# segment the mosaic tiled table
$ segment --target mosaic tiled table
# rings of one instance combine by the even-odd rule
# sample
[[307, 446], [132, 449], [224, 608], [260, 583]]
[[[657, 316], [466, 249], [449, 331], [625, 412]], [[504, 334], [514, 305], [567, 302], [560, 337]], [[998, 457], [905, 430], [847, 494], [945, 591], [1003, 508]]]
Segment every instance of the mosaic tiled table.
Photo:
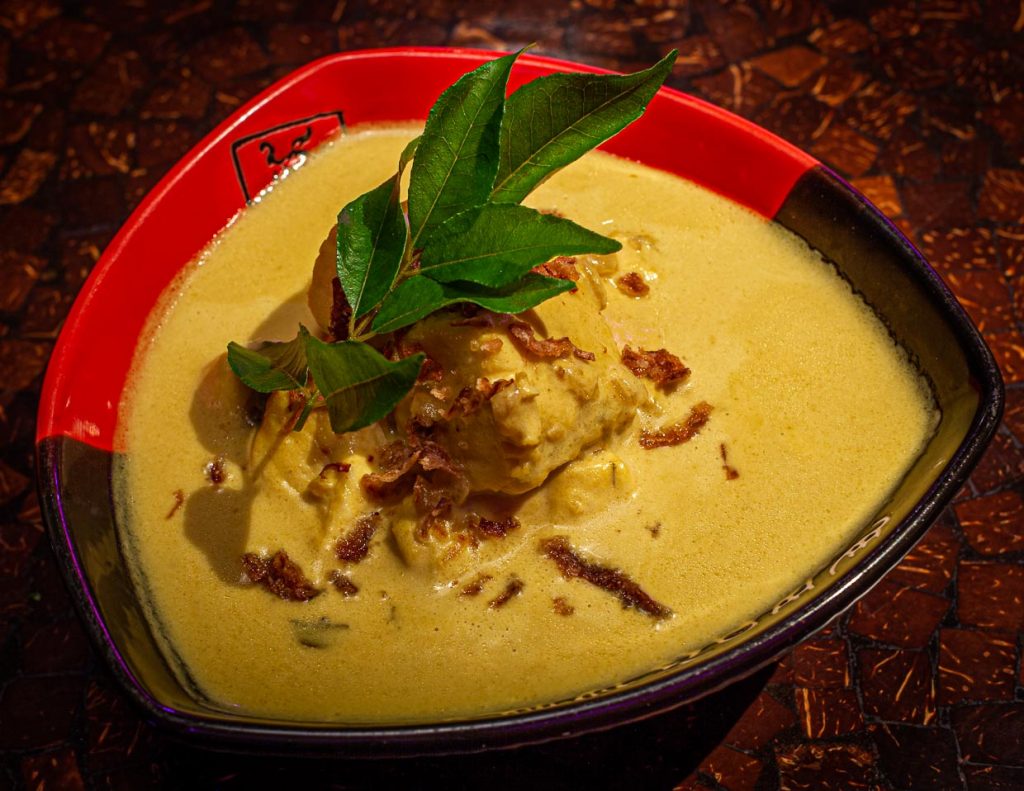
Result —
[[[262, 787], [269, 783], [314, 787], [566, 787], [780, 789], [1024, 789], [1024, 337], [1024, 4], [1008, 0], [921, 0], [901, 3], [808, 1], [554, 0], [490, 3], [475, 0], [363, 1], [238, 0], [72, 4], [51, 0], [0, 0], [0, 757], [0, 788]], [[336, 50], [405, 44], [507, 48], [533, 41], [540, 52], [625, 70], [642, 66], [674, 46], [683, 53], [669, 83], [748, 117], [812, 152], [863, 191], [915, 241], [959, 295], [1000, 361], [1009, 392], [1005, 423], [969, 485], [906, 560], [854, 609], [763, 673], [706, 701], [611, 733], [505, 753], [387, 763], [308, 761], [218, 755], [172, 742], [139, 718], [94, 655], [76, 619], [43, 532], [32, 481], [32, 439], [41, 376], [62, 319], [104, 245], [147, 190], [205, 132], [247, 98], [297, 65]]]

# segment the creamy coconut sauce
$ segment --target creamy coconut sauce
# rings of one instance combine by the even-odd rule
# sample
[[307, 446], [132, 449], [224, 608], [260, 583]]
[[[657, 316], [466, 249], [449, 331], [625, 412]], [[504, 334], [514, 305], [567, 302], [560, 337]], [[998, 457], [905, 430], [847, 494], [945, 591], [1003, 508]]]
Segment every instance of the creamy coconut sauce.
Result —
[[[161, 637], [202, 694], [215, 706], [276, 717], [359, 723], [396, 723], [478, 715], [559, 700], [621, 681], [698, 648], [764, 611], [828, 562], [872, 516], [924, 446], [936, 417], [926, 386], [875, 316], [820, 257], [787, 231], [681, 179], [600, 153], [591, 153], [541, 186], [526, 202], [623, 240], [624, 250], [604, 263], [607, 320], [617, 345], [672, 350], [693, 370], [687, 381], [670, 393], [645, 383], [649, 398], [626, 428], [612, 432], [516, 504], [521, 529], [448, 567], [412, 562], [393, 532], [379, 530], [364, 561], [345, 569], [360, 593], [344, 598], [326, 582], [336, 563], [328, 549], [345, 525], [332, 525], [297, 484], [259, 482], [249, 455], [254, 431], [243, 422], [245, 392], [226, 371], [223, 354], [227, 341], [293, 337], [297, 320], [314, 327], [306, 302], [311, 266], [340, 206], [387, 178], [412, 130], [396, 129], [350, 134], [324, 149], [232, 224], [169, 291], [138, 358], [119, 428], [126, 459], [118, 474], [124, 543]], [[560, 534], [589, 557], [621, 569], [674, 614], [661, 620], [622, 606], [614, 596], [579, 579], [566, 580], [538, 548], [540, 538]], [[283, 547], [325, 593], [308, 602], [283, 601], [240, 579], [243, 552], [271, 553]], [[640, 430], [679, 421], [701, 400], [715, 408], [705, 428], [687, 444], [646, 451], [637, 443]], [[573, 334], [573, 294], [545, 314], [552, 335]], [[643, 273], [651, 293], [638, 299], [618, 292], [611, 279], [631, 270]], [[488, 606], [515, 576], [523, 590], [501, 607]], [[225, 482], [213, 488], [205, 468], [216, 457], [224, 458]], [[465, 585], [483, 571], [491, 576], [478, 596], [462, 595]], [[350, 492], [344, 514], [374, 510]], [[354, 449], [352, 479], [370, 467]], [[723, 467], [722, 446], [738, 476], [730, 480]]]

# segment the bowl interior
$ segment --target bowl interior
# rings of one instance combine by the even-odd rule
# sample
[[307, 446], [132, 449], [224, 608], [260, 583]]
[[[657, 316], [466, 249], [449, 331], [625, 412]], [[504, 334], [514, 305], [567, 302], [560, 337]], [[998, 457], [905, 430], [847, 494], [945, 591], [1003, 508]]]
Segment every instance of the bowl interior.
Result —
[[[228, 713], [209, 707], [170, 671], [152, 636], [121, 559], [111, 500], [110, 467], [119, 450], [116, 429], [118, 405], [140, 331], [163, 289], [217, 231], [295, 157], [350, 125], [423, 118], [436, 95], [457, 77], [494, 54], [452, 50], [395, 50], [341, 54], [311, 64], [269, 89], [229, 118], [173, 169], [138, 208], [105, 253], [75, 305], [54, 352], [45, 383], [37, 437], [41, 492], [55, 547], [85, 620], [124, 686], [152, 716], [175, 728], [229, 740], [257, 740], [306, 746], [336, 745], [340, 732], [353, 747], [391, 745], [397, 750], [458, 749], [460, 744], [508, 744], [610, 725], [697, 697], [757, 668], [848, 606], [907, 551], [962, 484], [998, 424], [1003, 398], [998, 371], [983, 341], [951, 294], [903, 236], [857, 193], [807, 155], [735, 116], [674, 91], [662, 90], [643, 119], [603, 147], [609, 151], [684, 176], [785, 225], [818, 249], [871, 305], [931, 382], [942, 416], [933, 439], [885, 505], [865, 525], [856, 540], [801, 587], [758, 618], [703, 649], [613, 688], [516, 715], [434, 727], [348, 728], [336, 723], [287, 723]], [[513, 73], [513, 85], [553, 72], [582, 68], [527, 55]]]

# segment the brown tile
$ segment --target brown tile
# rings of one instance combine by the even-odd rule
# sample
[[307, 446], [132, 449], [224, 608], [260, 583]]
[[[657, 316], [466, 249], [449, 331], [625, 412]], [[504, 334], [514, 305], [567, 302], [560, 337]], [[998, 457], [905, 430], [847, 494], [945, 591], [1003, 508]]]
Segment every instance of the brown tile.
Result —
[[1013, 434], [1019, 442], [1024, 441], [1024, 388], [1011, 388], [1006, 390], [1006, 403], [1004, 415], [1004, 424]]
[[965, 271], [943, 271], [943, 277], [979, 329], [984, 332], [1002, 332], [1014, 328], [1014, 319], [1010, 286], [1002, 272], [989, 269], [974, 269]]
[[997, 633], [957, 629], [941, 629], [939, 635], [938, 683], [938, 701], [940, 705], [958, 704], [966, 701], [1013, 700], [1016, 683], [1017, 647], [1011, 636]]
[[52, 673], [85, 670], [90, 658], [90, 652], [86, 637], [77, 619], [73, 619], [34, 627], [29, 626], [22, 629], [22, 670], [27, 674]]
[[870, 29], [861, 22], [854, 19], [839, 19], [823, 27], [817, 28], [809, 35], [808, 40], [819, 49], [824, 52], [846, 54], [853, 54], [864, 51], [872, 45], [874, 36]]
[[[1005, 380], [1006, 384], [1024, 382], [1024, 336], [1015, 330], [1014, 331], [993, 335], [986, 334], [985, 339], [994, 355]], [[1021, 469], [1019, 465], [1013, 475], [1020, 477]]]
[[885, 4], [870, 13], [870, 27], [880, 36], [884, 38], [896, 39], [920, 34], [920, 20], [917, 10], [908, 2], [898, 2], [889, 4]]
[[792, 654], [790, 653], [782, 657], [777, 663], [769, 682], [773, 684], [791, 684], [793, 681], [793, 675]]
[[6, 87], [8, 79], [11, 45], [10, 41], [6, 39], [0, 39], [0, 89]]
[[86, 788], [79, 768], [76, 753], [71, 749], [65, 748], [55, 751], [23, 758], [21, 763], [22, 777], [26, 787], [38, 791], [46, 791], [46, 789], [61, 789], [61, 791], [77, 791]]
[[755, 0], [763, 20], [763, 24], [772, 37], [778, 39], [790, 37], [808, 30], [813, 26], [820, 25], [831, 18], [827, 10], [814, 0], [788, 0], [782, 3], [778, 0]]
[[[1019, 492], [1013, 489], [965, 501], [954, 506], [957, 518], [970, 546], [983, 555], [996, 555], [1024, 550], [1024, 500]], [[1023, 400], [1017, 407], [1024, 406]]]
[[55, 164], [56, 155], [48, 151], [39, 151], [22, 148], [0, 182], [0, 205], [15, 204], [20, 203], [35, 195]]
[[890, 218], [896, 217], [902, 214], [902, 208], [897, 190], [893, 179], [887, 175], [880, 176], [868, 176], [852, 179], [851, 184], [867, 198], [885, 215]]
[[110, 237], [104, 234], [87, 234], [87, 235], [69, 238], [62, 242], [60, 257], [60, 265], [64, 273], [65, 280], [69, 288], [76, 289], [80, 287], [99, 258]]
[[935, 688], [930, 660], [926, 652], [920, 651], [863, 649], [857, 654], [864, 714], [884, 720], [898, 721], [923, 725], [931, 724], [936, 717]]
[[[899, 130], [903, 129], [909, 117], [913, 115], [917, 107], [917, 100], [910, 94], [893, 88], [883, 83], [877, 81], [870, 83], [845, 102], [842, 109], [845, 118], [864, 134], [874, 139], [891, 140]], [[896, 152], [892, 159], [897, 163], [903, 152]], [[907, 175], [903, 170], [893, 170], [895, 175]], [[904, 148], [910, 147], [912, 139], [903, 143]]]
[[987, 766], [975, 765], [963, 765], [962, 771], [967, 783], [967, 791], [1019, 791], [1020, 788], [1024, 788], [1024, 767]]
[[39, 279], [40, 272], [45, 265], [45, 261], [37, 257], [0, 249], [0, 313], [14, 313], [23, 306], [32, 288]]
[[802, 687], [813, 688], [847, 688], [850, 684], [849, 658], [845, 640], [815, 640], [802, 643], [793, 650], [794, 683]]
[[0, 145], [12, 145], [20, 140], [27, 134], [36, 118], [43, 110], [43, 105], [39, 103], [8, 98], [1, 98], [0, 103]]
[[706, 35], [694, 35], [675, 43], [679, 50], [679, 54], [673, 69], [673, 76], [679, 77], [700, 74], [720, 68], [725, 65], [726, 61], [720, 50], [711, 37]]
[[700, 769], [709, 775], [718, 783], [731, 791], [753, 791], [764, 768], [764, 763], [754, 757], [734, 750], [729, 747], [722, 745], [713, 751], [702, 763]]
[[779, 772], [779, 787], [784, 791], [843, 791], [875, 788], [875, 757], [863, 747], [852, 744], [814, 743], [776, 747], [776, 761]]
[[11, 579], [26, 577], [31, 555], [37, 545], [42, 535], [42, 530], [36, 526], [6, 522], [0, 522], [0, 546], [3, 550], [0, 554], [0, 577]]
[[175, 162], [187, 153], [199, 139], [190, 125], [177, 121], [153, 121], [139, 124], [137, 128], [136, 154], [139, 167], [146, 168]]
[[70, 104], [72, 111], [112, 117], [120, 115], [147, 83], [150, 78], [150, 70], [138, 52], [131, 50], [123, 50], [109, 53], [98, 63], [94, 70], [76, 85]]
[[18, 339], [0, 339], [0, 392], [21, 390], [27, 388], [42, 374], [50, 352], [49, 343], [27, 341]]
[[957, 748], [953, 734], [945, 728], [924, 728], [888, 723], [868, 725], [868, 731], [878, 751], [878, 765], [884, 776], [898, 788], [911, 788], [926, 791], [947, 791], [950, 787], [950, 780], [957, 777]]
[[977, 173], [983, 171], [991, 161], [993, 156], [993, 146], [987, 135], [980, 135], [964, 140], [951, 137], [941, 141], [939, 148], [939, 153], [942, 166], [942, 173], [946, 176], [954, 178], [964, 173]]
[[1010, 278], [1019, 275], [1024, 275], [1024, 225], [1015, 225], [996, 229], [994, 240], [1003, 269]]
[[8, 0], [0, 5], [0, 27], [10, 32], [15, 38], [19, 38], [42, 23], [60, 14], [61, 10], [60, 4], [54, 0], [41, 0], [37, 2], [32, 2], [13, 0]]
[[87, 754], [90, 769], [94, 771], [107, 771], [115, 769], [125, 763], [144, 760], [155, 750], [157, 742], [153, 728], [138, 717], [123, 695], [112, 687], [95, 680], [88, 687], [85, 704], [86, 722], [85, 729]]
[[878, 146], [843, 123], [832, 123], [817, 139], [811, 149], [812, 154], [833, 167], [838, 172], [847, 177], [858, 177], [870, 170], [875, 160], [878, 150]]
[[895, 84], [911, 90], [924, 91], [942, 86], [949, 78], [951, 72], [963, 66], [965, 59], [971, 58], [971, 50], [966, 42], [946, 31], [937, 30], [925, 35], [904, 37], [887, 41], [881, 40], [872, 49], [884, 71]]
[[265, 68], [270, 63], [261, 47], [249, 33], [240, 27], [224, 30], [220, 30], [196, 44], [189, 52], [188, 59], [203, 78], [215, 85], [222, 85], [238, 78], [252, 74]]
[[1024, 90], [1018, 89], [1002, 97], [998, 103], [990, 104], [980, 110], [981, 121], [991, 127], [1002, 141], [1012, 143], [1024, 141]]
[[26, 475], [12, 468], [5, 462], [0, 459], [0, 505], [4, 505], [13, 500], [27, 489], [30, 483], [30, 478]]
[[811, 689], [796, 687], [794, 692], [800, 725], [806, 738], [811, 739], [831, 738], [856, 732], [863, 728], [863, 719], [857, 693], [851, 689]]
[[938, 594], [944, 591], [952, 579], [960, 549], [960, 539], [950, 525], [948, 516], [944, 514], [928, 531], [922, 539], [886, 577], [888, 581]]
[[795, 725], [797, 721], [795, 716], [789, 708], [780, 703], [769, 692], [762, 692], [730, 731], [724, 741], [741, 749], [754, 751], [759, 750], [770, 742], [780, 732]]
[[632, 59], [638, 57], [638, 49], [630, 32], [631, 26], [628, 20], [614, 18], [607, 15], [587, 15], [570, 29], [571, 42], [573, 47], [584, 53], [596, 53], [617, 58]]
[[72, 126], [68, 131], [65, 157], [61, 172], [62, 179], [74, 179], [128, 173], [132, 166], [137, 135], [133, 124], [122, 122], [109, 124], [91, 122]]
[[695, 78], [693, 84], [699, 94], [709, 101], [739, 114], [749, 116], [758, 108], [769, 102], [778, 94], [779, 88], [774, 82], [764, 75], [754, 70], [747, 64], [730, 64], [728, 68], [710, 76]]
[[[972, 225], [974, 214], [970, 193], [970, 184], [965, 181], [908, 181], [900, 188], [906, 214], [918, 227], [935, 228], [956, 228]], [[934, 167], [939, 168], [937, 159]]]
[[771, 43], [771, 38], [765, 31], [755, 11], [748, 6], [724, 3], [719, 0], [712, 0], [706, 5], [702, 15], [706, 26], [711, 36], [722, 50], [728, 61], [740, 61], [763, 49]]
[[992, 169], [985, 174], [978, 200], [978, 219], [1016, 223], [1020, 223], [1024, 217], [1024, 170], [1012, 169]]
[[780, 94], [770, 105], [754, 116], [758, 123], [786, 139], [803, 148], [807, 149], [828, 129], [834, 118], [834, 111], [827, 106], [808, 96], [800, 94]]
[[321, 25], [297, 23], [281, 23], [270, 27], [268, 34], [268, 46], [269, 56], [275, 64], [290, 63], [301, 64], [334, 52], [336, 36], [334, 31]]
[[55, 340], [58, 331], [71, 306], [73, 295], [52, 287], [37, 287], [32, 294], [32, 298], [21, 318], [19, 335], [25, 340]]
[[1011, 631], [1024, 630], [1024, 566], [984, 561], [965, 561], [960, 562], [957, 583], [957, 615], [960, 623]]
[[98, 26], [61, 16], [48, 21], [24, 38], [21, 44], [26, 50], [44, 55], [48, 60], [85, 64], [93, 62], [100, 56], [110, 37], [110, 32]]
[[[1024, 474], [1024, 457], [1018, 449], [1009, 435], [1001, 432], [996, 434], [971, 477], [972, 481], [979, 492], [986, 493], [1008, 482], [1019, 480]], [[988, 341], [992, 346], [994, 340], [1003, 336], [995, 336]], [[1000, 357], [999, 352], [995, 351], [998, 362]], [[1004, 377], [1007, 375], [1004, 367]]]
[[950, 604], [946, 599], [906, 587], [887, 580], [884, 580], [855, 605], [848, 622], [848, 631], [877, 641], [907, 648], [923, 648], [929, 641], [933, 633], [948, 611]]
[[80, 710], [83, 692], [83, 680], [77, 677], [61, 676], [19, 676], [8, 682], [0, 698], [0, 714], [5, 725], [0, 731], [0, 749], [36, 749], [60, 744], [69, 738], [74, 720]]
[[923, 231], [919, 236], [921, 251], [931, 265], [944, 274], [950, 271], [981, 269], [999, 271], [996, 249], [991, 232], [988, 228], [953, 228], [948, 230], [932, 229]]
[[804, 46], [795, 45], [761, 55], [750, 60], [752, 66], [787, 87], [794, 88], [809, 79], [826, 65], [827, 59], [818, 53]]
[[831, 107], [838, 107], [842, 105], [864, 86], [869, 78], [867, 74], [856, 70], [843, 60], [833, 60], [822, 70], [811, 87], [810, 91], [818, 100]]
[[212, 96], [211, 86], [188, 68], [183, 68], [162, 79], [146, 98], [141, 113], [142, 119], [153, 118], [175, 119], [184, 118], [196, 120], [203, 117]]
[[1024, 730], [1024, 702], [1009, 703], [994, 703], [960, 707], [952, 711], [952, 722], [963, 760], [967, 762], [1003, 764], [1013, 766], [1024, 766], [1024, 739], [1020, 738]]
[[631, 23], [634, 31], [638, 33], [648, 42], [655, 45], [664, 44], [673, 45], [684, 38], [689, 30], [691, 19], [689, 6], [682, 5], [673, 8], [661, 7], [639, 8], [635, 16], [631, 16]]
[[120, 184], [116, 177], [97, 177], [65, 182], [60, 193], [60, 199], [64, 213], [64, 231], [74, 233], [105, 226], [118, 226], [126, 217], [128, 212], [124, 201]]

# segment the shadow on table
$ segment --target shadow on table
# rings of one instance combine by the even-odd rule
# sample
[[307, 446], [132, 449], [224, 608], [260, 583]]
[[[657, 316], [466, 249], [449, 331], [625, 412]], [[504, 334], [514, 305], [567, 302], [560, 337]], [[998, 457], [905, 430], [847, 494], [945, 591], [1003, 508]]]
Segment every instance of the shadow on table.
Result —
[[214, 753], [182, 745], [167, 745], [166, 762], [173, 787], [247, 788], [251, 787], [375, 789], [380, 788], [515, 788], [530, 791], [553, 788], [668, 788], [687, 777], [721, 741], [758, 695], [772, 673], [772, 666], [711, 696], [647, 720], [600, 733], [539, 745], [471, 755], [379, 760], [349, 760], [266, 757]]

